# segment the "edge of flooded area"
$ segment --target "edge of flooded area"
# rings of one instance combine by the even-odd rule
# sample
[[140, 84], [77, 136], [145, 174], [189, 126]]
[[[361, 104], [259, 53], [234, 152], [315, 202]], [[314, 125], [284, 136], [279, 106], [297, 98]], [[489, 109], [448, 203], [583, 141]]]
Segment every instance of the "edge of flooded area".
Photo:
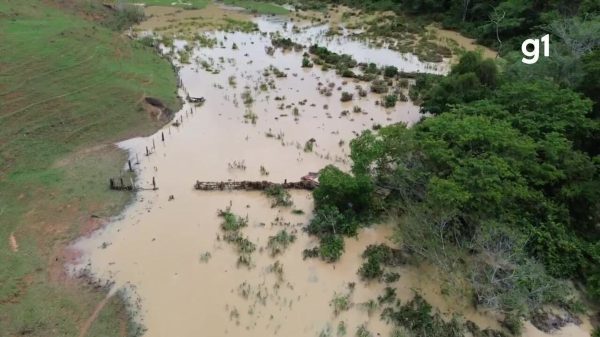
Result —
[[[432, 296], [424, 296], [430, 303], [434, 304], [434, 306], [448, 317], [450, 311], [448, 307], [448, 298], [442, 296], [440, 292], [436, 291], [432, 287], [431, 292], [422, 295], [434, 295]], [[114, 217], [110, 222], [106, 224], [104, 228], [96, 231], [108, 230], [107, 229], [107, 227], [114, 227], [116, 222], [123, 219], [130, 210], [138, 205], [142, 192], [137, 191], [135, 196], [120, 214]], [[119, 296], [121, 296], [130, 307], [134, 315], [133, 319], [135, 320], [136, 311], [137, 313], [142, 309], [136, 299], [134, 303], [130, 303], [135, 296], [125, 291], [118, 291]], [[139, 151], [139, 147], [136, 151], [134, 147], [129, 147], [129, 144], [136, 141], [136, 139], [132, 139], [118, 144], [119, 147], [129, 152], [129, 157], [133, 159]], [[148, 179], [147, 172], [152, 169], [148, 167], [144, 168], [140, 168], [139, 174], [136, 177], [136, 184], [148, 184]], [[475, 321], [479, 321], [480, 323], [484, 323], [485, 319], [479, 317], [480, 315], [487, 316], [487, 314], [483, 314], [473, 308], [464, 308], [466, 315], [471, 315]], [[528, 322], [526, 322], [524, 336], [547, 336], [547, 334], [537, 334], [535, 328]], [[187, 118], [187, 113], [190, 108], [189, 103], [185, 103], [181, 110], [174, 114], [174, 119], [182, 118], [182, 122], [184, 114]], [[416, 274], [415, 276], [426, 274], [432, 271], [426, 266], [420, 266], [409, 272]], [[572, 332], [568, 326], [559, 331], [560, 332], [554, 336], [570, 336]], [[187, 91], [193, 91], [194, 89], [190, 87], [186, 87], [183, 83], [179, 93], [182, 98], [185, 96]], [[441, 30], [438, 29], [438, 32], [443, 32], [442, 37], [454, 38], [458, 35], [453, 35], [454, 32]], [[159, 132], [165, 132], [165, 127], [161, 128], [155, 133], [149, 137], [137, 138], [144, 140], [150, 139], [158, 137]], [[494, 322], [488, 321], [489, 327], [499, 327], [498, 323], [495, 321], [496, 317], [488, 317], [494, 320]], [[111, 296], [118, 290], [113, 286], [108, 295]], [[587, 327], [589, 326], [589, 320], [585, 319], [582, 326]], [[309, 218], [311, 206], [304, 205], [310, 209], [308, 209], [306, 219]], [[380, 228], [386, 225], [378, 225], [366, 231], [374, 230], [374, 228]], [[178, 75], [182, 76], [182, 71], [178, 68]], [[93, 280], [96, 276], [89, 274], [88, 276]], [[197, 15], [199, 14], [191, 11], [190, 15]], [[365, 230], [361, 230], [361, 235], [364, 235]], [[444, 300], [438, 301], [436, 296]], [[344, 255], [350, 255], [347, 251]], [[111, 286], [108, 283], [104, 286]], [[208, 10], [214, 10], [212, 7]], [[96, 235], [100, 233], [96, 233], [91, 235]], [[464, 40], [468, 42], [468, 38]], [[345, 239], [349, 241], [353, 239]], [[414, 267], [406, 267], [410, 269]], [[143, 24], [139, 27], [144, 27]], [[107, 231], [114, 230], [113, 228]], [[235, 206], [239, 208], [239, 205]], [[299, 235], [305, 235], [304, 233]], [[378, 240], [373, 242], [379, 242]], [[358, 268], [356, 264], [355, 268]], [[129, 290], [135, 291], [134, 289]], [[564, 332], [568, 334], [563, 334]]]

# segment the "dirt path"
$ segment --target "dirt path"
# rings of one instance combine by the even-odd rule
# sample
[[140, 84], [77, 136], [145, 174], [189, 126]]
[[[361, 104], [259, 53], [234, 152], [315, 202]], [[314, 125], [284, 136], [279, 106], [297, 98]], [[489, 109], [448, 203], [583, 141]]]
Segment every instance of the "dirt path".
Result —
[[90, 328], [98, 316], [101, 311], [108, 302], [112, 296], [112, 293], [109, 293], [102, 301], [98, 303], [92, 314], [84, 323], [81, 328], [80, 332], [78, 336], [81, 337], [85, 337], [87, 334]]

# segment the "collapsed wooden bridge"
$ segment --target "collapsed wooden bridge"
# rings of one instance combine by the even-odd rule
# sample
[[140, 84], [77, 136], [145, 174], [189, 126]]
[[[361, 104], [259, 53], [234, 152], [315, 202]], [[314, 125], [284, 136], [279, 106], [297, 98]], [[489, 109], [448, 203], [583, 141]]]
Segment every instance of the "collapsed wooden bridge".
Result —
[[246, 190], [250, 191], [257, 190], [265, 190], [274, 187], [280, 187], [286, 189], [294, 189], [313, 190], [318, 186], [318, 182], [311, 180], [304, 180], [296, 182], [289, 182], [285, 181], [282, 183], [277, 183], [266, 181], [232, 181], [210, 182], [206, 182], [196, 181], [194, 188], [197, 190], [211, 191], [209, 190]]

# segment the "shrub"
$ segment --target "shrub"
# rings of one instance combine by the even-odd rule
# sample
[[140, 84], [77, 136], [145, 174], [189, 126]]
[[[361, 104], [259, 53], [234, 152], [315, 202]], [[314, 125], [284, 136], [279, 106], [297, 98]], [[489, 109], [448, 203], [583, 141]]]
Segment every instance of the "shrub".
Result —
[[371, 90], [372, 92], [382, 94], [387, 92], [388, 91], [388, 87], [387, 82], [381, 79], [376, 79], [378, 80], [374, 80], [371, 85]]
[[274, 185], [264, 190], [265, 194], [273, 199], [272, 207], [282, 206], [287, 207], [291, 206], [293, 203], [291, 199], [291, 196], [288, 191], [279, 185]]
[[520, 335], [523, 328], [523, 323], [519, 316], [518, 316], [514, 314], [506, 314], [505, 317], [502, 322], [501, 322], [504, 327], [513, 334], [513, 335], [518, 336]]
[[373, 336], [371, 332], [369, 331], [368, 330], [364, 324], [361, 324], [357, 329], [356, 333], [356, 337], [371, 337]]
[[375, 258], [369, 258], [363, 263], [358, 272], [362, 279], [367, 280], [379, 279], [383, 276], [384, 272], [383, 268], [382, 268], [379, 260]]
[[398, 71], [397, 67], [393, 66], [386, 66], [384, 69], [384, 76], [387, 78], [395, 77], [398, 73]]
[[348, 69], [344, 69], [341, 73], [341, 76], [347, 78], [354, 78], [356, 76], [354, 72], [352, 70]]
[[342, 236], [333, 234], [327, 234], [320, 240], [319, 255], [323, 261], [331, 263], [339, 260], [344, 250], [344, 241]]
[[114, 15], [109, 16], [104, 23], [108, 27], [114, 30], [118, 31], [122, 31], [131, 26], [139, 23], [143, 21], [145, 17], [143, 10], [138, 6], [124, 3], [119, 3], [116, 8]]
[[322, 169], [319, 179], [320, 184], [313, 194], [315, 201], [316, 207], [320, 208], [327, 205], [335, 206], [341, 212], [345, 214], [349, 211], [355, 214], [360, 215], [369, 211], [372, 203], [372, 198], [373, 186], [369, 177], [361, 175], [355, 176], [343, 172], [334, 166], [330, 165]]
[[303, 258], [304, 260], [308, 258], [315, 258], [319, 256], [319, 247], [314, 247], [310, 249], [304, 249], [302, 255], [303, 253]]
[[295, 241], [296, 237], [294, 234], [290, 234], [284, 229], [278, 232], [275, 236], [270, 236], [268, 239], [267, 247], [270, 251], [271, 256], [275, 256], [282, 253], [285, 249]]
[[397, 97], [397, 96], [392, 94], [390, 95], [386, 95], [384, 98], [384, 107], [386, 108], [390, 108], [395, 106], [398, 98]]
[[330, 302], [330, 306], [332, 306], [334, 310], [334, 315], [338, 316], [341, 312], [349, 310], [351, 305], [350, 298], [350, 293], [344, 294], [338, 294], [336, 293]]
[[224, 211], [220, 210], [218, 215], [224, 218], [221, 227], [224, 231], [237, 231], [242, 228], [247, 226], [248, 220], [249, 219], [234, 215], [228, 208]]
[[302, 67], [305, 68], [309, 68], [313, 67], [313, 63], [311, 62], [309, 58], [305, 57], [302, 60]]
[[340, 100], [343, 102], [347, 102], [352, 100], [353, 98], [353, 94], [346, 92], [342, 92], [342, 94]]

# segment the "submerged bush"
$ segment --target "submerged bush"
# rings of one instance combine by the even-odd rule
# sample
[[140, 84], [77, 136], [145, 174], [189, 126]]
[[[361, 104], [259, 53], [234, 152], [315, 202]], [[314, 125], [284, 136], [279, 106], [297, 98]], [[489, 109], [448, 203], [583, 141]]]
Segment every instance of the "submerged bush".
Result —
[[392, 95], [387, 95], [385, 96], [383, 101], [385, 109], [386, 108], [390, 108], [395, 106], [398, 99], [399, 98], [395, 95], [391, 94]]
[[343, 102], [347, 102], [352, 100], [353, 98], [353, 94], [346, 92], [342, 92], [340, 100]]
[[285, 249], [295, 241], [296, 237], [294, 234], [290, 234], [284, 229], [278, 232], [275, 236], [270, 236], [268, 239], [267, 247], [270, 251], [270, 255], [274, 257], [275, 256], [282, 253]]
[[287, 207], [291, 206], [293, 203], [291, 196], [288, 191], [279, 185], [273, 185], [264, 190], [265, 194], [273, 199], [272, 207], [282, 206]]
[[344, 249], [344, 241], [342, 236], [334, 234], [327, 234], [321, 238], [319, 250], [319, 255], [321, 259], [327, 262], [334, 262], [339, 260], [343, 253]]
[[371, 85], [371, 91], [375, 93], [382, 94], [387, 92], [388, 91], [388, 87], [387, 82], [381, 79], [376, 79], [378, 80], [374, 80]]

